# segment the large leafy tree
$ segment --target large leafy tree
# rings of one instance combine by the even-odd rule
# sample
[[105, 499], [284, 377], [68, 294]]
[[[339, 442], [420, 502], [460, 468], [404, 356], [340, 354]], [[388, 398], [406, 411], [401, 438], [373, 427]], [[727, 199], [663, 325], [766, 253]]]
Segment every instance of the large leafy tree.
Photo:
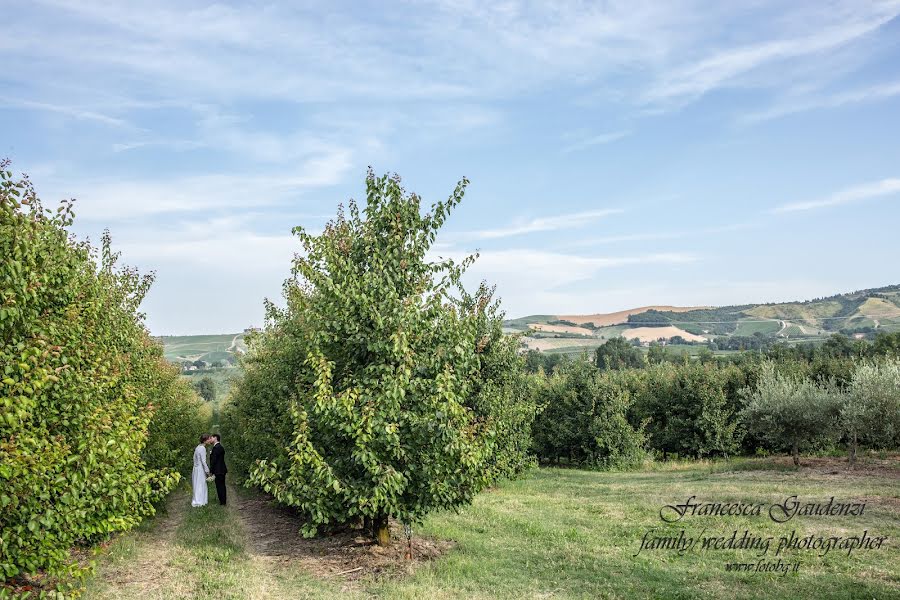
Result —
[[64, 202], [56, 212], [43, 209], [28, 180], [15, 180], [5, 163], [0, 163], [0, 414], [0, 573], [5, 579], [42, 570], [61, 577], [79, 570], [69, 560], [69, 551], [74, 543], [95, 540], [129, 528], [154, 511], [153, 504], [177, 483], [173, 455], [147, 450], [148, 431], [155, 446], [172, 446], [158, 438], [168, 431], [182, 431], [196, 422], [195, 398], [164, 360], [161, 346], [149, 338], [138, 307], [152, 280], [117, 266], [106, 235], [100, 256], [85, 242], [75, 242], [66, 231], [72, 222], [72, 205]]
[[[475, 258], [432, 260], [429, 250], [451, 210], [462, 200], [467, 181], [461, 181], [447, 201], [436, 203], [423, 215], [419, 196], [405, 192], [396, 176], [377, 177], [368, 172], [366, 206], [362, 213], [352, 201], [318, 236], [295, 227], [305, 251], [294, 260], [295, 280], [285, 283], [286, 309], [269, 306], [267, 329], [254, 345], [246, 364], [247, 372], [226, 421], [239, 423], [251, 414], [289, 415], [289, 432], [252, 467], [250, 481], [309, 516], [304, 533], [312, 536], [319, 526], [362, 519], [371, 523], [378, 543], [389, 543], [388, 517], [414, 523], [432, 510], [462, 506], [498, 476], [511, 474], [525, 467], [533, 404], [519, 383], [522, 367], [514, 340], [503, 338], [500, 315], [487, 286], [470, 295], [462, 291], [460, 277]], [[254, 356], [264, 356], [271, 364], [261, 365]]]

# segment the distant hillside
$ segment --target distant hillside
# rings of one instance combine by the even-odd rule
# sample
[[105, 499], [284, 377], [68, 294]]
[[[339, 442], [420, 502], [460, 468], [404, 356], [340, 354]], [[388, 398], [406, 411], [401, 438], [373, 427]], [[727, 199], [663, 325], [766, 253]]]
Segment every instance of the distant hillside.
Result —
[[244, 333], [232, 334], [199, 335], [193, 336], [163, 336], [159, 337], [164, 346], [164, 355], [167, 360], [180, 363], [185, 362], [204, 361], [211, 364], [217, 361], [221, 361], [232, 364], [236, 361], [236, 355], [247, 351], [244, 342]]
[[645, 344], [658, 340], [667, 343], [702, 345], [726, 351], [743, 349], [777, 341], [820, 341], [835, 333], [858, 337], [872, 337], [879, 331], [900, 331], [900, 284], [885, 287], [863, 290], [805, 301], [716, 307], [681, 307], [656, 305], [614, 312], [583, 315], [535, 315], [504, 321], [505, 331], [527, 333], [522, 342], [529, 348], [552, 352], [580, 352], [602, 344], [611, 337], [622, 336]]

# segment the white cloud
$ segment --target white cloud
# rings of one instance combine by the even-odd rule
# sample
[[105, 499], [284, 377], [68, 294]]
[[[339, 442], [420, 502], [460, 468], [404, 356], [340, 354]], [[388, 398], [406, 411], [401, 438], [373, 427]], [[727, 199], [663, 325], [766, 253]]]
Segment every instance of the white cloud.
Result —
[[586, 149], [594, 146], [608, 144], [626, 137], [632, 133], [629, 131], [616, 131], [595, 135], [585, 136], [580, 138], [563, 148], [563, 153], [569, 153]]
[[853, 203], [879, 197], [895, 195], [900, 193], [900, 178], [888, 178], [879, 181], [860, 185], [841, 190], [821, 199], [811, 201], [786, 204], [775, 208], [772, 212], [779, 213], [805, 211]]
[[222, 173], [147, 179], [98, 179], [57, 182], [38, 182], [39, 194], [48, 202], [65, 197], [77, 198], [75, 208], [79, 220], [101, 221], [107, 224], [118, 220], [154, 215], [205, 212], [214, 209], [241, 209], [276, 205], [300, 197], [308, 190], [339, 183], [352, 165], [349, 151], [341, 151], [310, 159], [294, 172], [265, 174]]
[[465, 233], [460, 237], [472, 239], [495, 239], [540, 232], [551, 231], [581, 227], [585, 226], [591, 222], [616, 214], [621, 214], [624, 209], [603, 209], [566, 214], [549, 217], [536, 218], [528, 221], [521, 221], [505, 228], [474, 231]]
[[127, 121], [96, 112], [72, 106], [60, 105], [19, 99], [15, 99], [0, 97], [0, 108], [15, 108], [54, 113], [68, 116], [80, 120], [92, 121], [115, 127], [128, 128], [133, 128]]
[[[676, 67], [662, 77], [644, 94], [647, 103], [685, 103], [700, 97], [714, 89], [738, 83], [741, 77], [761, 68], [832, 51], [870, 34], [896, 17], [900, 11], [900, 5], [896, 2], [860, 3], [834, 7], [809, 16], [809, 23], [800, 29], [803, 33], [737, 46], [714, 49], [705, 58]], [[773, 86], [785, 84], [784, 73], [780, 77], [776, 68]]]
[[877, 101], [900, 96], [900, 82], [895, 82], [875, 85], [831, 94], [819, 93], [812, 97], [788, 100], [781, 102], [766, 110], [753, 113], [743, 116], [739, 120], [745, 123], [752, 123], [770, 120], [797, 113], [820, 109], [839, 108], [848, 105]]
[[[564, 312], [576, 302], [589, 301], [593, 294], [585, 293], [599, 284], [599, 275], [605, 270], [619, 268], [632, 269], [657, 265], [677, 265], [691, 263], [700, 260], [698, 256], [689, 253], [673, 252], [623, 256], [593, 257], [526, 249], [482, 250], [478, 259], [466, 274], [465, 281], [470, 288], [483, 279], [497, 286], [498, 294], [511, 314], [526, 314], [521, 311], [542, 312]], [[561, 289], [572, 284], [580, 284], [578, 293]], [[461, 258], [464, 254], [458, 253], [452, 258]]]
[[610, 236], [593, 237], [567, 244], [572, 247], [583, 247], [624, 242], [658, 241], [675, 239], [698, 238], [709, 235], [748, 229], [756, 225], [749, 223], [736, 224], [690, 230], [661, 232], [632, 233]]

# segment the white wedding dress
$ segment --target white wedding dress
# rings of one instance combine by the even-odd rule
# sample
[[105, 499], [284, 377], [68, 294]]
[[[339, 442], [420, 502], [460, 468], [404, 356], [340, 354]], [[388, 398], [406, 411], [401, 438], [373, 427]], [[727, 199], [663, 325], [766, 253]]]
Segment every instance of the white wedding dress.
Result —
[[193, 457], [192, 485], [193, 489], [192, 502], [193, 507], [205, 506], [208, 502], [208, 490], [206, 478], [209, 471], [207, 460], [206, 445], [200, 444], [195, 449]]

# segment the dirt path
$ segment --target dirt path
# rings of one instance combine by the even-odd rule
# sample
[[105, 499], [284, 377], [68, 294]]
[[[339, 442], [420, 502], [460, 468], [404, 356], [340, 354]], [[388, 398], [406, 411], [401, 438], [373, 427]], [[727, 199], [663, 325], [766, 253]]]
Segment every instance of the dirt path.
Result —
[[299, 532], [303, 521], [294, 511], [274, 504], [266, 496], [229, 486], [229, 505], [223, 508], [215, 502], [215, 492], [210, 490], [210, 506], [190, 509], [190, 491], [182, 486], [169, 497], [167, 514], [161, 514], [146, 526], [118, 537], [110, 546], [96, 573], [87, 584], [84, 597], [94, 599], [139, 598], [143, 600], [189, 599], [209, 595], [225, 600], [367, 597], [366, 587], [373, 579], [390, 578], [411, 572], [420, 565], [439, 556], [451, 547], [453, 543], [414, 536], [411, 543], [412, 559], [406, 558], [408, 547], [401, 526], [392, 522], [393, 545], [387, 549], [379, 547], [359, 529], [345, 528], [328, 535], [305, 540]]
[[[175, 535], [183, 521], [189, 506], [189, 500], [185, 502], [185, 494], [179, 490], [172, 494], [167, 503], [165, 514], [158, 514], [152, 528], [147, 531], [138, 531], [128, 534], [130, 537], [119, 541], [110, 560], [105, 561], [85, 594], [85, 598], [156, 598], [169, 597], [170, 591], [163, 589], [173, 579], [165, 574], [171, 570], [180, 555]], [[182, 583], [190, 586], [190, 581]]]
[[[287, 567], [300, 568], [316, 576], [342, 582], [353, 581], [370, 576], [389, 576], [412, 571], [418, 564], [438, 557], [451, 547], [453, 543], [414, 536], [408, 546], [402, 525], [391, 523], [391, 531], [394, 542], [389, 548], [378, 547], [360, 529], [344, 528], [326, 535], [310, 539], [303, 538], [299, 532], [304, 520], [289, 508], [278, 506], [265, 497], [248, 492], [240, 492], [234, 508], [248, 536], [248, 552], [275, 570]], [[407, 552], [411, 550], [412, 559], [406, 558]]]

